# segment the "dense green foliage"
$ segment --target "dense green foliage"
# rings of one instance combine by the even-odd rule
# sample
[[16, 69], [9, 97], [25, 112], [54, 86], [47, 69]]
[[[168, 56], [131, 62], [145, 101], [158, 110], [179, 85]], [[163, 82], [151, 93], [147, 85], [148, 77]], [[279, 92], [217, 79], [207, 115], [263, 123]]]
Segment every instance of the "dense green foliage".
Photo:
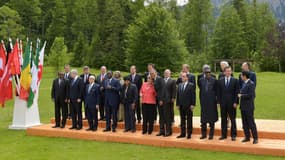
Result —
[[[147, 63], [155, 63], [162, 69], [169, 67], [176, 70], [180, 68], [179, 64], [183, 62], [179, 57], [183, 57], [184, 62], [195, 64], [194, 71], [199, 71], [204, 62], [212, 64], [212, 60], [218, 58], [239, 58], [255, 61], [254, 70], [260, 70], [283, 71], [285, 64], [283, 49], [285, 36], [280, 36], [285, 29], [281, 30], [267, 3], [262, 3], [257, 1], [237, 0], [226, 1], [217, 11], [210, 0], [192, 0], [184, 6], [176, 6], [176, 0], [156, 0], [152, 1], [146, 0], [72, 0], [2, 0], [0, 10], [0, 38], [4, 39], [8, 37], [25, 39], [26, 35], [32, 39], [38, 38], [48, 41], [46, 53], [50, 55], [51, 47], [57, 37], [64, 37], [64, 43], [67, 47], [67, 56], [73, 66], [82, 66], [87, 64], [93, 67], [104, 65], [111, 69], [127, 70], [129, 64], [138, 64], [142, 73]], [[148, 33], [154, 33], [151, 37]], [[135, 28], [144, 27], [137, 30]], [[155, 8], [152, 3], [156, 4]]]

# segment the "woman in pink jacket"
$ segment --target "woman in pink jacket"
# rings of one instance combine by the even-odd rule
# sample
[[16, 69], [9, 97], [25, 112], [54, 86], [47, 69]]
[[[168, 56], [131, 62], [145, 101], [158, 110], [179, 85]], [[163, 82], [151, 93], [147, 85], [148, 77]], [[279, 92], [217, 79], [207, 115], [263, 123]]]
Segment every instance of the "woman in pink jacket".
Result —
[[140, 95], [142, 99], [142, 105], [143, 123], [143, 129], [142, 134], [146, 134], [148, 131], [148, 134], [151, 134], [153, 130], [154, 120], [156, 105], [156, 92], [153, 84], [153, 80], [149, 75], [148, 78], [147, 82], [143, 83], [143, 84], [140, 91]]

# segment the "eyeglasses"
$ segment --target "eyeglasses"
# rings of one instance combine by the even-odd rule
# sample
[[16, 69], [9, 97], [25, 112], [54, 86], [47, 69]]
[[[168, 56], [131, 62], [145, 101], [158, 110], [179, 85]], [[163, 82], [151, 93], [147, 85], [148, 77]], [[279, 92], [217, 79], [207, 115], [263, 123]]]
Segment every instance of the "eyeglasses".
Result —
[[207, 74], [212, 73], [210, 72], [204, 72]]

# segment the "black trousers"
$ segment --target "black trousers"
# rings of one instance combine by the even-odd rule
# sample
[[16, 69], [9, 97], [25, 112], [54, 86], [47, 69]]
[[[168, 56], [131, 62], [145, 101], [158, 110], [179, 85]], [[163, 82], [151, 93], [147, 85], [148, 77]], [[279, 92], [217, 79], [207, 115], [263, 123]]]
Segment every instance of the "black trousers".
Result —
[[135, 109], [132, 109], [131, 103], [125, 103], [124, 106], [124, 114], [125, 126], [125, 130], [130, 130], [135, 131], [136, 129], [136, 122], [135, 113]]
[[72, 127], [77, 127], [82, 128], [82, 107], [80, 101], [78, 104], [77, 100], [71, 100], [70, 105], [72, 121]]
[[[207, 134], [207, 123], [201, 123], [201, 132], [202, 136], [206, 136]], [[209, 123], [210, 130], [209, 135], [209, 137], [213, 137], [214, 135], [215, 123], [211, 122], [212, 123]]]
[[100, 119], [104, 119], [105, 117], [105, 108], [104, 107], [105, 99], [104, 95], [101, 94], [100, 97], [99, 111], [100, 113]]
[[92, 107], [86, 106], [86, 111], [88, 114], [88, 120], [89, 128], [92, 129], [97, 129], [98, 125], [98, 109], [96, 107]]
[[229, 116], [231, 123], [231, 137], [235, 137], [237, 136], [236, 119], [236, 110], [237, 109], [233, 108], [233, 104], [231, 103], [228, 103], [221, 105], [221, 123], [222, 133], [222, 137], [227, 137], [227, 119]]
[[156, 104], [142, 104], [142, 108], [143, 122], [143, 131], [145, 134], [147, 131], [150, 135], [153, 131], [154, 121], [156, 106]]
[[83, 103], [84, 105], [83, 104], [84, 107], [84, 118], [88, 119], [88, 109], [87, 109], [84, 101], [82, 101], [80, 105], [82, 106]]
[[193, 126], [193, 122], [192, 124], [193, 118], [193, 113], [191, 109], [190, 110], [190, 106], [180, 106], [179, 109], [180, 113], [180, 117], [181, 125], [180, 124], [181, 130], [181, 135], [186, 135], [186, 124], [187, 126], [187, 134], [190, 135], [192, 134]]
[[112, 120], [112, 129], [116, 129], [117, 127], [117, 118], [118, 120], [117, 115], [118, 108], [117, 104], [116, 106], [109, 105], [108, 103], [105, 103], [105, 107], [106, 119], [106, 129], [111, 129], [111, 118]]
[[254, 110], [242, 110], [241, 113], [243, 129], [244, 131], [245, 137], [249, 139], [250, 137], [250, 130], [252, 135], [252, 136], [254, 139], [258, 139], [257, 129], [256, 126], [254, 118]]
[[141, 114], [141, 108], [140, 101], [139, 99], [136, 103], [136, 110], [137, 120], [141, 121], [140, 120], [142, 119]]
[[[59, 99], [55, 99], [55, 118], [56, 126], [60, 126], [60, 122], [61, 122], [61, 125], [64, 126], [65, 126], [68, 112], [67, 103], [62, 100], [58, 98]], [[62, 121], [61, 119], [62, 116]]]

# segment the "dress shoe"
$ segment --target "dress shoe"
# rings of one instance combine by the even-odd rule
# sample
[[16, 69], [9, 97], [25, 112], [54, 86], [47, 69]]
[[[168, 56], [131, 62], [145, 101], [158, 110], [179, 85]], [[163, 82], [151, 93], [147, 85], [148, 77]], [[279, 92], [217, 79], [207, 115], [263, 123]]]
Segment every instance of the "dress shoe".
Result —
[[107, 132], [111, 131], [111, 129], [104, 129], [103, 132]]
[[59, 128], [61, 126], [52, 126], [52, 128]]
[[130, 131], [130, 129], [125, 129], [124, 132], [126, 132]]
[[232, 137], [231, 139], [232, 141], [236, 141], [236, 137]]
[[149, 130], [148, 135], [151, 135], [152, 133], [152, 131], [150, 131]]
[[70, 129], [73, 130], [71, 129], [76, 129], [76, 127], [70, 127], [72, 128], [68, 128]]
[[165, 134], [163, 133], [159, 132], [161, 133], [159, 133], [155, 136], [163, 136]]
[[246, 143], [244, 142], [249, 142], [251, 140], [248, 138], [244, 138], [241, 142]]
[[219, 138], [219, 140], [223, 140], [227, 138], [223, 136]]
[[81, 130], [83, 128], [81, 127], [77, 127], [76, 130]]
[[163, 136], [166, 137], [168, 137], [172, 135], [171, 133], [167, 133]]
[[188, 134], [187, 139], [191, 139], [191, 135], [189, 135]]
[[209, 136], [208, 140], [213, 140], [213, 136]]
[[143, 131], [142, 134], [146, 134], [147, 132], [148, 131]]
[[112, 129], [112, 133], [113, 131], [115, 134], [116, 130], [117, 129]]
[[93, 128], [92, 131], [95, 131], [93, 132], [97, 131], [97, 128]]
[[133, 133], [134, 133], [137, 131], [135, 130], [130, 131]]
[[206, 139], [208, 137], [204, 135], [199, 138], [201, 139]]
[[184, 135], [181, 134], [175, 138], [183, 138], [187, 136], [185, 135]]
[[60, 126], [60, 128], [65, 128], [65, 125], [61, 125], [63, 126]]
[[258, 143], [258, 139], [254, 139], [253, 142], [253, 144], [257, 144]]
[[87, 131], [92, 131], [92, 128], [88, 128], [88, 129], [85, 130]]
[[138, 120], [138, 124], [142, 123], [141, 122], [141, 120]]

